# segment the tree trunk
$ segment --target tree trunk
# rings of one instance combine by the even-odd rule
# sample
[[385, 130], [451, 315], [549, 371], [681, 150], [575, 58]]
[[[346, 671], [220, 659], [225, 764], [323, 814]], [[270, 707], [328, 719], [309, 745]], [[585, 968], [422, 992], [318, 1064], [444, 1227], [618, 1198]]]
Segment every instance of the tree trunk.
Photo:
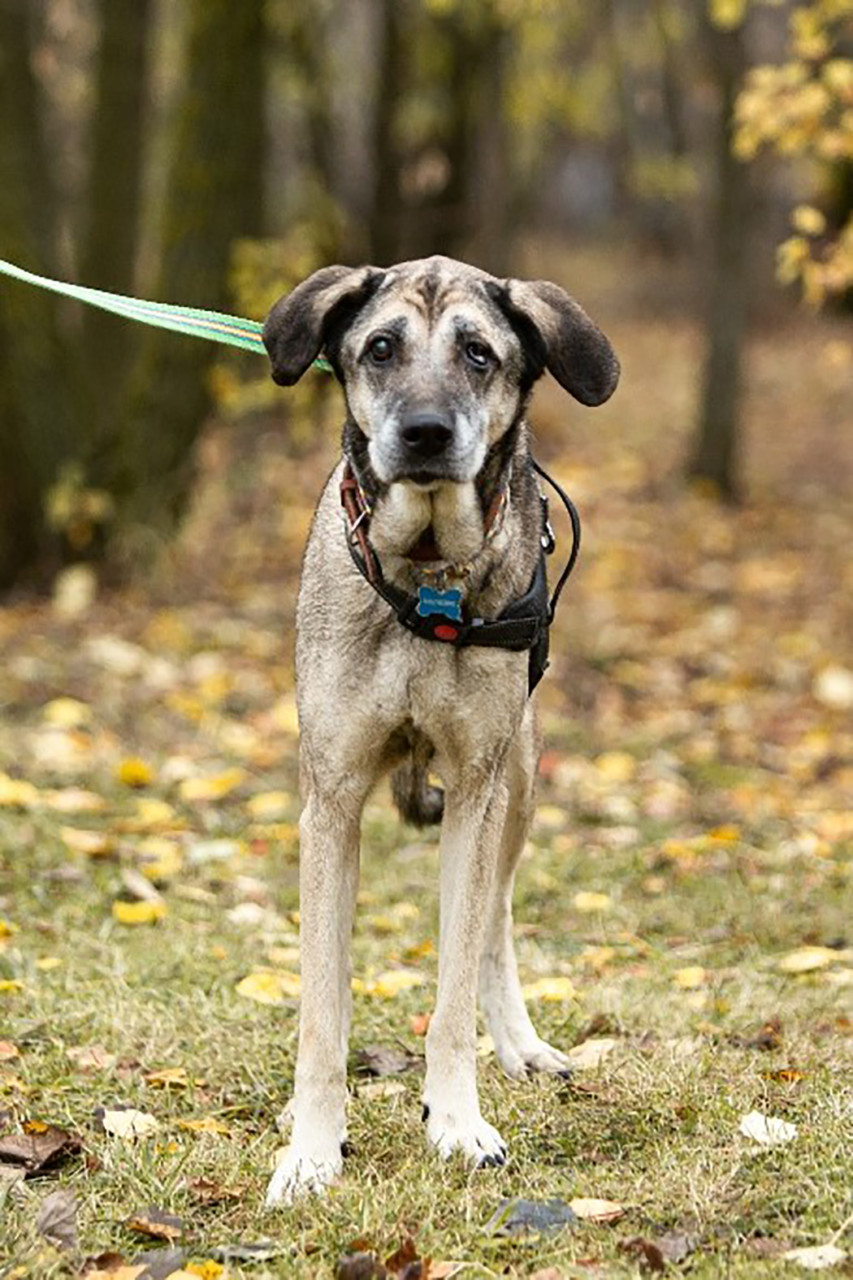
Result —
[[[142, 185], [147, 58], [151, 0], [101, 0], [101, 32], [95, 73], [96, 87], [88, 194], [88, 215], [81, 255], [81, 279], [90, 286], [123, 293], [134, 293]], [[107, 429], [116, 411], [116, 399], [123, 384], [130, 344], [138, 337], [127, 325], [93, 308], [86, 308], [84, 318], [85, 353], [90, 380], [98, 394], [92, 398], [97, 407], [98, 435]]]
[[743, 28], [723, 32], [706, 22], [705, 40], [709, 61], [719, 90], [720, 106], [715, 138], [716, 164], [715, 197], [711, 253], [711, 273], [705, 329], [706, 347], [698, 425], [687, 475], [710, 486], [716, 494], [733, 500], [737, 495], [738, 463], [737, 451], [744, 342], [748, 318], [751, 203], [749, 168], [734, 157], [732, 150], [733, 108], [747, 63]]
[[377, 61], [377, 101], [374, 108], [374, 126], [373, 149], [376, 164], [373, 205], [369, 234], [371, 260], [378, 265], [391, 265], [401, 254], [403, 208], [400, 186], [401, 159], [396, 136], [399, 106], [404, 95], [406, 80], [406, 45], [404, 37], [404, 7], [400, 0], [380, 0], [380, 16], [379, 53]]
[[[236, 237], [257, 236], [262, 228], [262, 185], [265, 144], [264, 115], [264, 0], [190, 0], [184, 89], [166, 152], [172, 158], [166, 186], [157, 298], [204, 308], [227, 309], [230, 250]], [[146, 331], [131, 377], [128, 411], [103, 462], [102, 483], [115, 495], [122, 523], [169, 526], [182, 512], [191, 478], [193, 446], [210, 406], [207, 378], [217, 354], [212, 345], [158, 330]]]
[[[76, 445], [72, 399], [68, 394], [71, 366], [62, 349], [57, 329], [55, 300], [46, 292], [4, 278], [0, 284], [0, 588], [10, 586], [32, 567], [45, 547], [44, 496], [56, 479], [63, 461], [73, 454]], [[42, 139], [42, 106], [31, 68], [29, 0], [0, 0], [0, 240], [3, 256], [31, 270], [53, 272], [53, 196]]]

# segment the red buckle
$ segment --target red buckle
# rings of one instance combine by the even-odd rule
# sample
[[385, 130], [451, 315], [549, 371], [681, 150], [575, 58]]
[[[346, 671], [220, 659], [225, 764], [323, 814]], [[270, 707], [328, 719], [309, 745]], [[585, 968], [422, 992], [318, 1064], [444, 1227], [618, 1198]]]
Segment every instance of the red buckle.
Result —
[[459, 629], [454, 626], [446, 624], [438, 624], [433, 629], [433, 634], [436, 639], [448, 642], [453, 642], [459, 637]]

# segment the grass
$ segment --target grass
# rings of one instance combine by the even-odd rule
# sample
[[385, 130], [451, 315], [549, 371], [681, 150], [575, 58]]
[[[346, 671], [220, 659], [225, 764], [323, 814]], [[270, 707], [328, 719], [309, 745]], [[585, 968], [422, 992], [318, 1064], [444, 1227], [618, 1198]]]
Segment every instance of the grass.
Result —
[[[0, 944], [0, 1134], [35, 1119], [79, 1133], [84, 1150], [43, 1175], [0, 1189], [0, 1275], [40, 1278], [80, 1273], [84, 1256], [114, 1250], [130, 1260], [157, 1244], [128, 1229], [128, 1218], [154, 1204], [182, 1217], [186, 1262], [204, 1263], [221, 1248], [271, 1239], [277, 1252], [263, 1260], [227, 1262], [230, 1277], [329, 1276], [356, 1237], [387, 1257], [410, 1232], [422, 1257], [464, 1263], [463, 1276], [529, 1275], [553, 1265], [561, 1276], [637, 1276], [642, 1260], [630, 1241], [686, 1232], [692, 1250], [679, 1266], [695, 1277], [797, 1275], [781, 1253], [832, 1239], [852, 1253], [853, 1117], [851, 736], [843, 673], [851, 668], [847, 561], [853, 528], [845, 487], [852, 466], [837, 375], [838, 330], [830, 324], [779, 331], [753, 350], [763, 392], [749, 411], [750, 502], [730, 511], [676, 489], [673, 466], [684, 446], [697, 335], [629, 313], [616, 324], [629, 393], [564, 439], [564, 405], [547, 389], [538, 406], [539, 449], [577, 498], [585, 519], [585, 550], [554, 640], [554, 663], [542, 689], [546, 742], [538, 817], [517, 884], [517, 940], [523, 979], [570, 978], [573, 998], [532, 1001], [539, 1030], [561, 1048], [606, 1035], [616, 1047], [572, 1080], [505, 1081], [484, 1039], [479, 1067], [483, 1111], [510, 1143], [507, 1168], [473, 1173], [428, 1151], [422, 1132], [417, 1069], [366, 1092], [357, 1051], [376, 1044], [423, 1052], [411, 1021], [431, 1009], [435, 977], [437, 854], [434, 839], [402, 827], [381, 790], [365, 813], [362, 894], [354, 944], [355, 973], [369, 989], [356, 994], [351, 1059], [350, 1155], [342, 1183], [327, 1198], [266, 1215], [263, 1194], [281, 1140], [274, 1123], [293, 1081], [297, 1001], [267, 1007], [240, 996], [236, 984], [255, 970], [297, 973], [296, 751], [288, 645], [300, 545], [332, 443], [296, 460], [272, 437], [212, 436], [196, 515], [155, 584], [108, 595], [70, 620], [45, 603], [21, 601], [0, 612]], [[524, 1242], [490, 1237], [483, 1228], [503, 1198], [605, 1198], [625, 1206], [621, 1220]], [[112, 904], [133, 894], [152, 839], [165, 841], [174, 865], [159, 881], [167, 914], [153, 926], [119, 924]], [[78, 1194], [80, 1249], [64, 1257], [37, 1233], [37, 1207], [59, 1185]], [[156, 1115], [159, 1132], [132, 1145], [98, 1131], [94, 1110], [121, 1103]], [[798, 1126], [793, 1142], [763, 1149], [739, 1133], [740, 1117], [755, 1109]], [[391, 998], [367, 993], [378, 974], [404, 966], [424, 982]], [[824, 947], [820, 968], [788, 974], [779, 962], [805, 944]], [[70, 848], [67, 827], [104, 834], [101, 854]], [[83, 1069], [69, 1050], [102, 1045], [103, 1067]], [[841, 701], [820, 684], [827, 671], [841, 671]], [[208, 1118], [226, 1131], [206, 1134], [180, 1125]], [[165, 1068], [181, 1073], [170, 1087], [149, 1078]], [[267, 811], [252, 796], [282, 793]], [[811, 454], [794, 427], [809, 422]]]

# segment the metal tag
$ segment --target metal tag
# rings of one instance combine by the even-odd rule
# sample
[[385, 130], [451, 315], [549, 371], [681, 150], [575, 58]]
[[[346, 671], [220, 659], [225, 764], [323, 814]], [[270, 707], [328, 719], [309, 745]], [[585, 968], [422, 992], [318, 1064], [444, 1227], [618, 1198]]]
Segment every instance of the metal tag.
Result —
[[424, 617], [437, 614], [445, 616], [453, 621], [462, 622], [461, 604], [462, 600], [462, 590], [456, 588], [441, 590], [422, 585], [418, 587], [417, 601], [417, 612], [419, 616]]

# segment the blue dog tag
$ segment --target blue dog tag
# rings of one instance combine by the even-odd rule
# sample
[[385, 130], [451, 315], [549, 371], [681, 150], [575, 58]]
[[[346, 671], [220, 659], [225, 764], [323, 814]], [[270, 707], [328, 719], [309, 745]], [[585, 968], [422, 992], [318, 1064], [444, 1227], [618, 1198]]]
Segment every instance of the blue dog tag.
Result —
[[437, 614], [445, 616], [453, 621], [462, 622], [462, 614], [461, 607], [462, 593], [461, 589], [456, 588], [440, 590], [425, 586], [419, 586], [418, 591], [417, 612], [419, 616], [424, 617]]

